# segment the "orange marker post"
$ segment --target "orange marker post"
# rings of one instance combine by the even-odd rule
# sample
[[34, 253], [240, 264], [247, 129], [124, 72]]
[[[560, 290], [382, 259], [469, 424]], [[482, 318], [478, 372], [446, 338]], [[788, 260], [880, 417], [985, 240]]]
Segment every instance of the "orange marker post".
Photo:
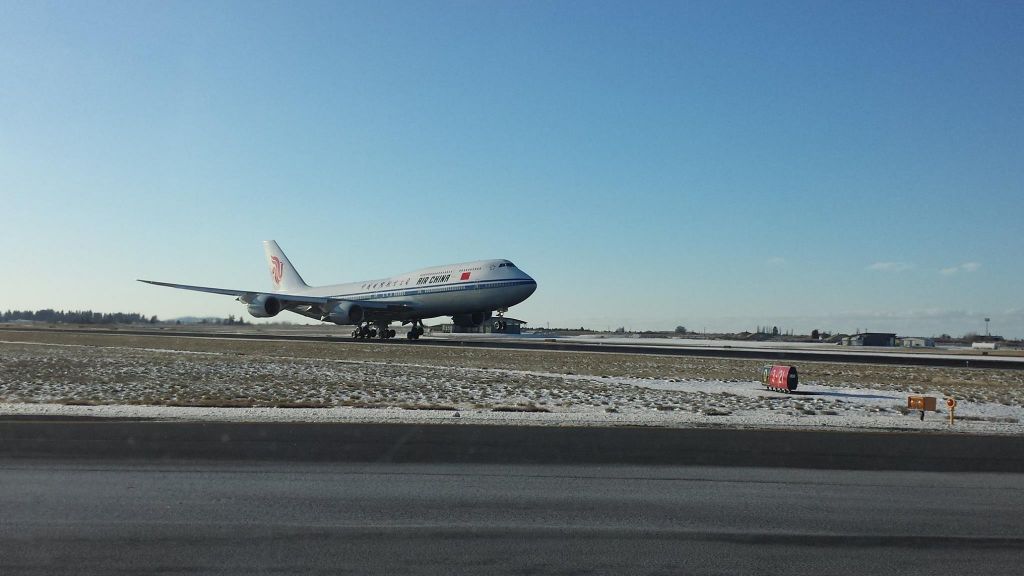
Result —
[[957, 403], [956, 398], [950, 397], [946, 399], [946, 404], [949, 410], [949, 424], [951, 427], [954, 423], [954, 418], [955, 410]]

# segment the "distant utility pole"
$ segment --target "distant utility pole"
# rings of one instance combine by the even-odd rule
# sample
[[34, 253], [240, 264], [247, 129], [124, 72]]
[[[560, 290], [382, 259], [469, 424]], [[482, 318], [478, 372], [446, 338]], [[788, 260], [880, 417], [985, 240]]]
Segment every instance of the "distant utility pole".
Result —
[[987, 337], [990, 336], [989, 326], [990, 318], [986, 317], [985, 319], [986, 327], [986, 335]]

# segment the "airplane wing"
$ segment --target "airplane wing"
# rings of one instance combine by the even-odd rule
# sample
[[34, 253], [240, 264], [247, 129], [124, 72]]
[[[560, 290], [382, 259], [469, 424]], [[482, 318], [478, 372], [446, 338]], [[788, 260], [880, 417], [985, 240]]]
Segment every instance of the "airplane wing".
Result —
[[399, 319], [405, 314], [415, 309], [415, 305], [409, 302], [393, 301], [351, 300], [353, 299], [298, 295], [280, 292], [266, 292], [228, 289], [179, 284], [139, 279], [138, 281], [155, 285], [202, 292], [233, 296], [243, 303], [249, 303], [262, 294], [275, 297], [283, 303], [285, 308], [303, 308], [297, 312], [307, 315], [316, 307], [321, 315], [327, 314], [333, 305], [343, 302], [354, 302], [364, 309], [368, 320], [383, 319]]
[[309, 304], [326, 304], [336, 299], [325, 297], [306, 296], [281, 293], [227, 289], [178, 284], [139, 279], [138, 281], [155, 285], [188, 290], [210, 293], [234, 296], [238, 297], [241, 301], [246, 302], [250, 301], [256, 296], [260, 294], [268, 294], [276, 297], [284, 301]]

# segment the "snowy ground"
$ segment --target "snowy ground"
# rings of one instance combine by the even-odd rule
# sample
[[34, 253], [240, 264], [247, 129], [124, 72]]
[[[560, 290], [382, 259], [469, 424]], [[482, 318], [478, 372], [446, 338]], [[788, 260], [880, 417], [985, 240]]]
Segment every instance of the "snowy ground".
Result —
[[[0, 415], [78, 415], [172, 419], [475, 423], [550, 425], [625, 425], [686, 427], [851, 428], [1024, 434], [1024, 409], [1020, 401], [1021, 375], [1015, 371], [943, 372], [943, 368], [903, 372], [891, 367], [867, 367], [861, 375], [849, 367], [817, 366], [807, 372], [821, 376], [804, 381], [793, 396], [765, 390], [754, 380], [756, 363], [707, 359], [634, 358], [627, 355], [427, 349], [423, 347], [234, 342], [228, 343], [168, 338], [97, 339], [85, 344], [54, 341], [73, 336], [15, 339], [7, 333], [0, 342]], [[929, 413], [923, 422], [905, 409], [908, 392], [944, 397], [948, 393], [958, 395], [957, 422], [951, 429], [944, 413]], [[896, 375], [898, 381], [870, 383], [880, 377], [873, 370]], [[840, 384], [827, 375], [838, 373], [851, 382]]]

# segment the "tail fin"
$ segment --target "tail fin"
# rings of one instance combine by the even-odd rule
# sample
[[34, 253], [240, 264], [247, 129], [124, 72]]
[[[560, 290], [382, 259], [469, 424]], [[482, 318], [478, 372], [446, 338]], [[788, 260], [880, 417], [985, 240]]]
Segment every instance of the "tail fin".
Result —
[[268, 240], [263, 242], [264, 248], [275, 291], [288, 291], [307, 288], [309, 287], [299, 275], [277, 243], [273, 240]]

